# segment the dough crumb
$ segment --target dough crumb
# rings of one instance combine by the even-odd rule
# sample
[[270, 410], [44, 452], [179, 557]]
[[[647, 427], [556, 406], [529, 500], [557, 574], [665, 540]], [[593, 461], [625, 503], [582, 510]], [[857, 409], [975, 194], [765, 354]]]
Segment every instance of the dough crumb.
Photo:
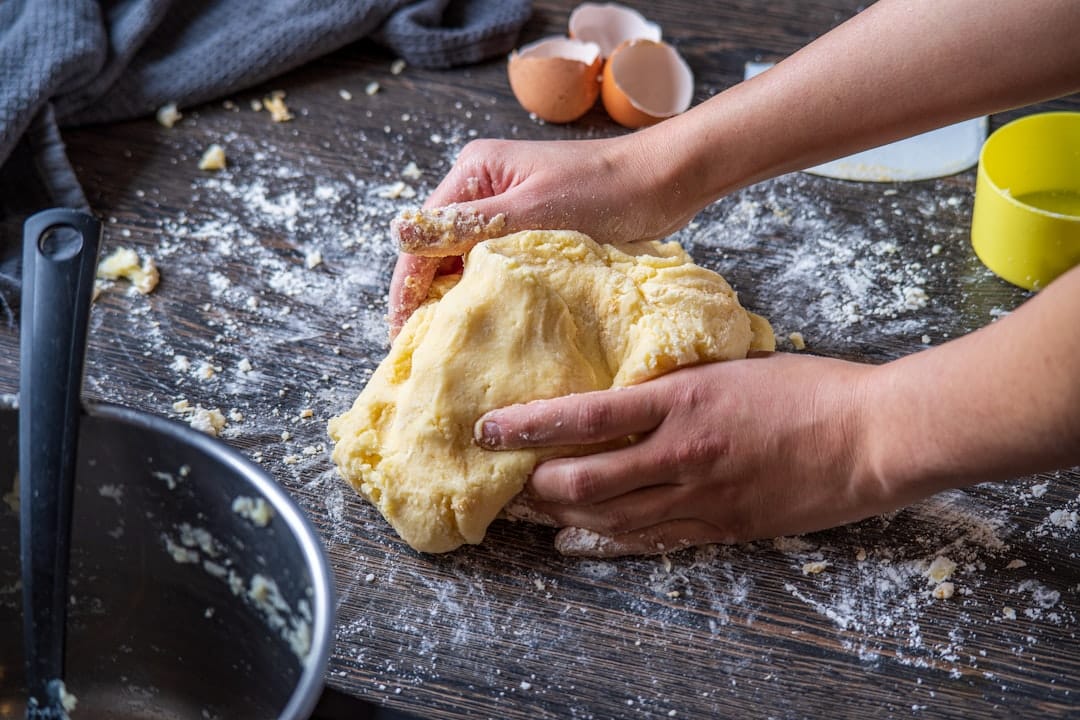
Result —
[[1002, 610], [1002, 614], [1005, 619], [1012, 620], [1016, 620], [1017, 617], [1015, 609], [1006, 605]]
[[411, 187], [402, 181], [398, 181], [378, 191], [377, 196], [383, 199], [400, 199], [398, 198], [410, 199], [416, 196], [416, 191]]
[[1017, 569], [1022, 568], [1027, 566], [1027, 564], [1024, 560], [1020, 559], [1013, 559], [1006, 565], [1006, 569]]
[[318, 249], [312, 249], [305, 254], [305, 267], [308, 269], [313, 269], [323, 263], [323, 257], [321, 251]]
[[796, 351], [801, 351], [805, 349], [806, 345], [804, 337], [801, 332], [791, 332], [788, 337], [792, 345]]
[[410, 161], [401, 172], [401, 176], [406, 179], [414, 181], [419, 180], [422, 175], [422, 171], [418, 167], [414, 161]]
[[352, 97], [352, 93], [345, 89], [339, 89], [338, 94], [340, 98], [346, 101], [351, 101], [353, 96]]
[[285, 93], [282, 91], [276, 91], [269, 96], [263, 99], [263, 105], [271, 115], [271, 119], [275, 123], [287, 122], [295, 118], [284, 101]]
[[957, 567], [956, 563], [946, 556], [937, 556], [926, 571], [926, 576], [930, 582], [935, 584], [944, 582], [950, 577]]
[[253, 498], [245, 496], [237, 496], [231, 506], [234, 513], [248, 520], [257, 527], [266, 527], [274, 517], [275, 513], [273, 507], [262, 498]]
[[373, 96], [379, 92], [381, 88], [378, 82], [373, 81], [366, 86], [364, 91], [367, 96]]
[[120, 247], [99, 262], [96, 273], [97, 278], [105, 280], [127, 279], [136, 291], [144, 295], [151, 293], [157, 286], [160, 280], [160, 273], [153, 259], [148, 256], [140, 262], [138, 254], [132, 249], [124, 247]]
[[156, 119], [159, 124], [167, 128], [171, 128], [184, 116], [179, 111], [175, 103], [168, 103], [157, 110], [156, 115]]
[[217, 171], [225, 169], [227, 165], [225, 150], [221, 145], [216, 143], [210, 145], [203, 154], [198, 165], [199, 169], [205, 171]]
[[243, 358], [237, 362], [237, 369], [241, 372], [246, 373], [251, 372], [253, 368], [252, 364], [249, 359]]
[[934, 598], [939, 599], [949, 599], [954, 595], [955, 587], [953, 583], [947, 581], [941, 583], [934, 588], [932, 592]]
[[814, 575], [822, 573], [830, 564], [826, 561], [823, 560], [819, 561], [813, 561], [802, 564], [802, 573], [805, 575]]
[[864, 562], [867, 558], [867, 553], [865, 549], [861, 547], [856, 550], [855, 557], [858, 562]]
[[198, 406], [193, 412], [189, 425], [194, 429], [212, 436], [216, 437], [222, 429], [226, 426], [227, 422], [225, 417], [218, 408], [206, 409]]
[[391, 74], [395, 75], [399, 75], [403, 72], [406, 67], [406, 61], [400, 58], [395, 60], [391, 63], [390, 70]]

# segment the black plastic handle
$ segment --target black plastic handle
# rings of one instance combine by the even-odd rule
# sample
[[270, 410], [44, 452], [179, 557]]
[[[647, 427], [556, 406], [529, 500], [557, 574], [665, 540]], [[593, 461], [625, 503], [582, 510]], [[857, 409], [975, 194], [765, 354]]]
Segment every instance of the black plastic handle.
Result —
[[102, 226], [93, 216], [73, 210], [55, 209], [34, 214], [24, 224], [22, 311], [21, 318], [19, 436], [20, 496], [20, 532], [27, 683], [30, 694], [27, 717], [65, 717], [59, 703], [57, 679], [63, 679], [71, 514], [81, 406], [80, 400], [90, 306]]

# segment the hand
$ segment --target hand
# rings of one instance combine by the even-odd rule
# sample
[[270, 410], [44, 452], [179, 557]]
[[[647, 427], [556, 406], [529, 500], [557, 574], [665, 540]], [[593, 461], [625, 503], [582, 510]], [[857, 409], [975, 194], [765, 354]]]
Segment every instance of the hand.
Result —
[[640, 439], [629, 447], [582, 456], [549, 460], [537, 466], [526, 489], [525, 500], [530, 509], [553, 519], [562, 529], [555, 546], [565, 554], [607, 557], [664, 552], [706, 543], [731, 543], [820, 530], [894, 509], [892, 494], [860, 466], [860, 437], [867, 383], [875, 367], [810, 356], [774, 354], [750, 359], [707, 364], [677, 371], [634, 387], [602, 391], [513, 406], [486, 413], [476, 425], [478, 444], [493, 450], [597, 443], [633, 435]]
[[[640, 133], [608, 139], [546, 142], [479, 140], [466, 146], [445, 178], [423, 205], [427, 209], [465, 202], [468, 208], [489, 218], [504, 214], [506, 234], [529, 229], [567, 229], [581, 231], [599, 242], [625, 242], [663, 238], [690, 220], [699, 208], [675, 183], [667, 181], [654, 151], [647, 151]], [[439, 259], [402, 254], [396, 265], [390, 289], [389, 320], [393, 338], [411, 313], [426, 299], [428, 289], [439, 268]]]

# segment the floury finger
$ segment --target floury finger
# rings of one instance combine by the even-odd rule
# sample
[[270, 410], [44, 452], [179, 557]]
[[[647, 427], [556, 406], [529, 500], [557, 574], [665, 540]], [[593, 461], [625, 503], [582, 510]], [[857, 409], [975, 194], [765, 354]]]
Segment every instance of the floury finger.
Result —
[[500, 213], [489, 219], [485, 215], [465, 206], [450, 205], [446, 207], [403, 211], [391, 221], [391, 235], [402, 252], [417, 256], [440, 257], [465, 254], [479, 242], [501, 236], [506, 226], [505, 215]]

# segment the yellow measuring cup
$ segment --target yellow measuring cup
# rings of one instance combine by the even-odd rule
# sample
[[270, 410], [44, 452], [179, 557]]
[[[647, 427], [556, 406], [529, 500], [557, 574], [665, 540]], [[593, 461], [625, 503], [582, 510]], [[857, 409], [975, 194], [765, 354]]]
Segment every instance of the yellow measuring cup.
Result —
[[1030, 290], [1038, 290], [1080, 262], [1080, 112], [1051, 112], [1026, 116], [1002, 126], [985, 141], [980, 154], [971, 231], [972, 246], [980, 260], [997, 275], [1014, 284]]

